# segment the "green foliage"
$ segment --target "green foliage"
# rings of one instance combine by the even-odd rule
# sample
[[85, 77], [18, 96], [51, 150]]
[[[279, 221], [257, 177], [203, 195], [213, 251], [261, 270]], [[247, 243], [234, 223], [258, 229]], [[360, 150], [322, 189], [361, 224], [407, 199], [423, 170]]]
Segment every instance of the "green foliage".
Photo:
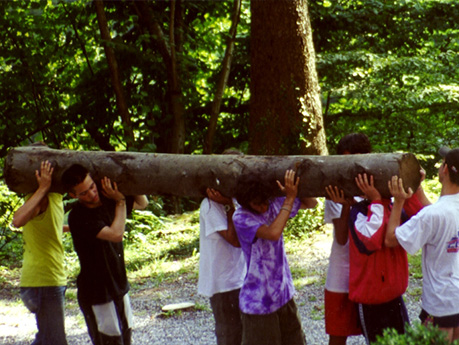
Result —
[[389, 329], [385, 330], [382, 337], [378, 336], [377, 341], [371, 344], [378, 345], [405, 345], [409, 344], [424, 345], [441, 345], [458, 344], [458, 341], [451, 343], [446, 339], [444, 332], [440, 330], [436, 327], [428, 326], [430, 327], [425, 327], [418, 323], [415, 323], [413, 327], [409, 326], [406, 327], [406, 334], [399, 334], [393, 329]]
[[125, 236], [127, 241], [133, 241], [137, 238], [141, 240], [152, 231], [159, 229], [165, 226], [165, 222], [167, 222], [167, 219], [163, 210], [163, 200], [159, 196], [154, 198], [150, 198], [148, 206], [145, 210], [137, 210], [132, 213], [131, 217], [127, 219], [126, 224], [126, 234]]
[[13, 192], [9, 191], [3, 181], [0, 181], [0, 260], [2, 264], [10, 266], [17, 266], [20, 264], [22, 257], [22, 233], [20, 229], [13, 228], [11, 224], [13, 218], [14, 212], [22, 203], [21, 199]]
[[[67, 6], [58, 7], [51, 2], [32, 0], [30, 1], [5, 1], [0, 3], [2, 18], [0, 26], [0, 36], [2, 43], [0, 50], [1, 88], [0, 110], [5, 115], [0, 121], [0, 133], [1, 139], [0, 156], [4, 156], [9, 146], [17, 146], [24, 142], [44, 140], [56, 147], [60, 147], [64, 144], [79, 148], [75, 135], [81, 129], [68, 121], [66, 109], [70, 106], [76, 78], [80, 78], [79, 64], [74, 62], [83, 59], [80, 42], [72, 37], [71, 22], [65, 20]], [[86, 1], [75, 2], [73, 7], [84, 8]], [[84, 143], [84, 135], [79, 138]]]
[[317, 66], [324, 99], [324, 116], [331, 153], [343, 133], [362, 131], [368, 135], [376, 152], [408, 151], [429, 157], [423, 164], [430, 178], [435, 174], [434, 163], [437, 150], [442, 145], [458, 146], [458, 102], [459, 94], [457, 65], [459, 61], [459, 30], [455, 24], [459, 19], [459, 4], [454, 0], [380, 1], [376, 0], [356, 1], [341, 0], [309, 2], [314, 39], [317, 52]]
[[[458, 146], [458, 98], [459, 30], [455, 24], [459, 21], [459, 4], [453, 0], [392, 0], [388, 1], [368, 0], [309, 1], [309, 7], [317, 56], [317, 66], [322, 92], [325, 124], [331, 153], [342, 134], [361, 130], [369, 135], [376, 152], [410, 151], [426, 158], [424, 165], [430, 177], [434, 175], [432, 159], [440, 145]], [[126, 148], [124, 129], [117, 107], [92, 1], [32, 1], [0, 1], [1, 16], [0, 27], [0, 112], [5, 115], [0, 120], [0, 157], [5, 155], [9, 148], [42, 139], [55, 148], [119, 150]], [[169, 101], [170, 97], [168, 64], [155, 43], [156, 37], [148, 32], [139, 18], [136, 2], [113, 1], [105, 3], [105, 9], [113, 40], [110, 45], [115, 50], [135, 138], [132, 150], [147, 152], [167, 152], [173, 120]], [[176, 20], [177, 69], [185, 115], [186, 135], [186, 153], [200, 153], [226, 45], [225, 41], [230, 25], [231, 2], [217, 1], [185, 1], [180, 3]], [[248, 141], [248, 106], [250, 98], [250, 3], [244, 0], [231, 69], [215, 136], [214, 151], [219, 152], [230, 146], [245, 149]], [[148, 6], [168, 42], [171, 22], [170, 2], [150, 1]]]
[[313, 209], [301, 209], [296, 216], [288, 220], [287, 226], [284, 232], [284, 236], [288, 238], [301, 238], [304, 236], [309, 236], [313, 233], [322, 229], [323, 222], [324, 198], [318, 198], [318, 205]]
[[[422, 182], [422, 186], [426, 195], [432, 203], [436, 202], [436, 201], [440, 195], [441, 185], [437, 178], [432, 179], [427, 179]], [[423, 276], [422, 271], [422, 251], [418, 251], [415, 255], [408, 255], [409, 265], [409, 271], [411, 276], [417, 279], [422, 279]]]
[[[132, 217], [129, 221], [130, 231], [127, 235], [125, 245], [127, 269], [134, 275], [144, 277], [156, 274], [158, 278], [158, 284], [168, 273], [173, 275], [178, 272], [173, 268], [174, 263], [190, 260], [196, 262], [199, 249], [199, 225], [195, 219], [199, 219], [199, 211], [190, 212], [175, 216], [157, 216], [151, 211], [134, 211]], [[191, 273], [195, 270], [191, 269]]]
[[438, 179], [438, 176], [434, 177], [436, 178], [431, 179], [427, 179], [424, 181], [422, 183], [423, 188], [426, 195], [432, 203], [436, 202], [440, 195], [441, 191], [441, 184]]
[[[120, 117], [111, 81], [111, 77], [101, 41], [95, 9], [92, 1], [54, 1], [33, 0], [29, 1], [1, 1], [0, 38], [2, 42], [0, 49], [0, 110], [5, 116], [0, 119], [0, 157], [4, 156], [8, 148], [42, 139], [54, 148], [120, 150], [126, 149], [125, 125]], [[136, 2], [115, 1], [104, 3], [109, 27], [113, 39], [109, 46], [115, 51], [135, 140], [132, 150], [148, 152], [167, 152], [173, 123], [170, 99], [171, 94], [170, 60], [161, 54], [155, 35], [151, 35], [146, 27], [155, 23], [145, 23], [140, 19]], [[226, 36], [230, 26], [231, 2], [189, 1], [177, 4], [175, 34], [177, 73], [174, 77], [179, 81], [187, 131], [186, 147], [187, 153], [200, 152], [208, 121], [220, 65], [226, 46]], [[221, 115], [215, 148], [220, 153], [228, 145], [237, 147], [241, 139], [246, 141], [247, 110], [248, 94], [248, 22], [250, 17], [248, 2], [244, 2], [236, 45], [232, 75], [225, 92], [222, 108], [226, 115]], [[169, 2], [153, 1], [145, 3], [163, 34], [167, 45], [169, 41], [171, 8]]]

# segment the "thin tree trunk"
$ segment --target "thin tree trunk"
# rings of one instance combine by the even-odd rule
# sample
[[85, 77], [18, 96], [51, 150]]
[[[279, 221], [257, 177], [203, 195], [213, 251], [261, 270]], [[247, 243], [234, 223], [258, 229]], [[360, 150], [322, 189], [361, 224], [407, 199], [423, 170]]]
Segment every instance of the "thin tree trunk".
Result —
[[171, 55], [171, 77], [169, 81], [170, 97], [170, 104], [174, 121], [172, 136], [172, 140], [171, 153], [183, 153], [185, 146], [185, 126], [184, 115], [185, 111], [182, 98], [182, 93], [177, 64], [177, 49], [175, 39], [175, 20], [176, 0], [171, 0], [171, 10], [169, 30], [169, 43]]
[[241, 6], [241, 0], [234, 0], [232, 19], [232, 23], [229, 34], [229, 37], [227, 41], [227, 45], [224, 58], [222, 64], [220, 76], [210, 114], [210, 119], [207, 134], [205, 139], [203, 153], [206, 154], [211, 154], [212, 150], [213, 142], [216, 130], [218, 117], [223, 96], [224, 91], [228, 80], [234, 48], [237, 31], [237, 27], [239, 22]]
[[85, 43], [81, 38], [79, 34], [77, 24], [75, 18], [75, 17], [68, 9], [66, 4], [62, 2], [62, 5], [66, 13], [69, 18], [70, 22], [75, 34], [76, 40], [79, 42], [81, 50], [85, 58], [88, 69], [90, 72], [92, 76], [94, 76], [94, 72], [88, 56], [88, 53], [86, 48]]
[[5, 180], [9, 188], [18, 193], [32, 193], [37, 187], [34, 171], [38, 169], [42, 160], [49, 160], [55, 166], [51, 191], [64, 192], [60, 179], [62, 174], [71, 164], [78, 163], [88, 168], [95, 180], [99, 180], [106, 175], [117, 182], [121, 191], [126, 194], [155, 194], [196, 197], [203, 196], [206, 187], [211, 187], [219, 190], [227, 196], [234, 196], [237, 182], [238, 176], [251, 174], [270, 183], [273, 189], [271, 194], [279, 195], [276, 179], [283, 182], [286, 169], [295, 169], [300, 179], [299, 196], [325, 196], [325, 187], [329, 185], [337, 185], [344, 190], [347, 195], [357, 195], [361, 194], [354, 180], [358, 173], [367, 173], [375, 177], [375, 185], [384, 197], [390, 196], [386, 182], [394, 175], [402, 176], [405, 186], [416, 190], [420, 183], [420, 166], [414, 155], [398, 153], [324, 156], [251, 156], [229, 155], [183, 155], [125, 152], [83, 151], [58, 150], [40, 147], [23, 147], [10, 150], [5, 163]]
[[112, 84], [115, 93], [117, 106], [124, 126], [124, 132], [125, 138], [128, 148], [134, 143], [134, 139], [130, 117], [119, 74], [118, 64], [116, 58], [113, 48], [110, 46], [111, 38], [104, 9], [103, 0], [95, 0], [94, 2], [95, 6], [102, 40], [107, 60], [109, 67]]
[[176, 21], [175, 17], [176, 1], [170, 0], [171, 10], [169, 29], [169, 43], [167, 40], [160, 25], [152, 13], [147, 1], [134, 1], [133, 3], [137, 10], [139, 17], [139, 23], [147, 29], [151, 36], [152, 47], [158, 47], [158, 50], [164, 62], [167, 73], [167, 94], [169, 111], [173, 119], [172, 132], [169, 151], [172, 153], [183, 153], [185, 148], [185, 122], [184, 118], [185, 110], [181, 86], [180, 76], [178, 70], [178, 59], [177, 54], [178, 48], [175, 41], [176, 33]]

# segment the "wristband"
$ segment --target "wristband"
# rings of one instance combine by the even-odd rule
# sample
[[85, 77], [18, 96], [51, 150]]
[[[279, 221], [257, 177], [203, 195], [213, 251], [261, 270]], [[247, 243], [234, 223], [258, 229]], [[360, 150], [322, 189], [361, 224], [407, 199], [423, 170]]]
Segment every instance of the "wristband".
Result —
[[284, 210], [290, 213], [291, 211], [291, 209], [285, 207], [281, 207], [280, 211], [281, 210]]

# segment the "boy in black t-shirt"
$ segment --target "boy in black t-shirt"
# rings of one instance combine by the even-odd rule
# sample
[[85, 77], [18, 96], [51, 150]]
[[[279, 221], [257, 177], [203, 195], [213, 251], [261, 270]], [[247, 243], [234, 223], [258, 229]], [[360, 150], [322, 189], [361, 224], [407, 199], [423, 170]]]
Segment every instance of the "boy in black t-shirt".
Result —
[[63, 173], [62, 181], [70, 196], [79, 200], [70, 212], [68, 221], [75, 249], [78, 255], [81, 269], [77, 279], [78, 301], [86, 322], [93, 344], [115, 344], [126, 345], [131, 343], [132, 313], [128, 295], [129, 287], [126, 274], [123, 246], [122, 242], [125, 229], [126, 214], [133, 209], [144, 209], [147, 205], [149, 200], [143, 195], [138, 195], [131, 197], [126, 197], [117, 189], [117, 184], [106, 177], [101, 181], [102, 195], [99, 194], [98, 187], [89, 174], [87, 169], [80, 165], [74, 164]]

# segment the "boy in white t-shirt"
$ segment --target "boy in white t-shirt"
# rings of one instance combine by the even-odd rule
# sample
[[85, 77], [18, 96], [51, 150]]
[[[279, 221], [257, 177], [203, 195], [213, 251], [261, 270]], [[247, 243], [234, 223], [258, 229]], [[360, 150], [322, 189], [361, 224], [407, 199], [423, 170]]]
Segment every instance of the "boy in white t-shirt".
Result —
[[402, 179], [395, 176], [389, 181], [389, 187], [394, 198], [394, 202], [386, 233], [385, 242], [386, 246], [394, 247], [400, 244], [408, 253], [413, 254], [422, 248], [422, 265], [423, 277], [422, 310], [420, 318], [424, 325], [433, 324], [446, 332], [447, 338], [451, 342], [459, 338], [459, 213], [459, 149], [442, 148], [439, 152], [444, 159], [439, 169], [439, 180], [442, 185], [440, 198], [435, 204], [425, 207], [416, 215], [400, 226], [400, 213], [406, 199], [410, 197], [413, 193], [412, 189], [404, 190]]
[[[325, 189], [331, 200], [325, 200], [324, 223], [332, 223], [334, 228], [333, 239], [325, 288], [325, 317], [326, 333], [329, 334], [329, 345], [342, 345], [346, 344], [347, 336], [363, 334], [359, 324], [356, 304], [349, 300], [349, 252], [348, 229], [347, 221], [351, 206], [352, 200], [345, 199], [342, 191], [339, 191], [337, 187], [330, 186]], [[354, 154], [363, 154], [371, 152], [371, 145], [367, 136], [362, 133], [352, 133], [343, 137], [339, 142], [337, 148], [337, 154], [341, 155]]]
[[233, 200], [212, 189], [206, 189], [207, 197], [202, 201], [200, 211], [200, 255], [198, 289], [199, 294], [209, 297], [215, 320], [215, 332], [218, 345], [241, 345], [242, 331], [241, 317], [239, 307], [239, 294], [247, 269], [245, 260], [233, 225], [232, 216], [235, 210]]

